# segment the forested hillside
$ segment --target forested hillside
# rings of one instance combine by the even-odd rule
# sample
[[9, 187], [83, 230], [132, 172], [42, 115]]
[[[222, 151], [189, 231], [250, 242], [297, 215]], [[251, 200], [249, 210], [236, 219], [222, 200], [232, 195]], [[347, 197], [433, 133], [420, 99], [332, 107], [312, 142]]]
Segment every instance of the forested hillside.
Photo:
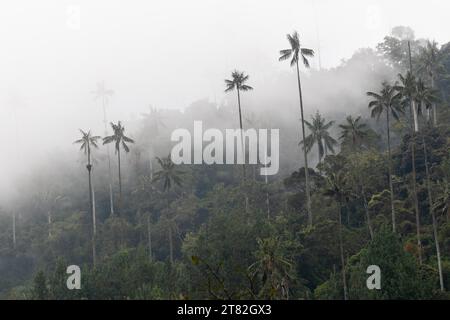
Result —
[[[15, 199], [0, 205], [0, 297], [4, 299], [449, 299], [450, 267], [450, 44], [438, 44], [431, 39], [415, 39], [411, 29], [398, 27], [375, 48], [363, 48], [336, 68], [319, 70], [308, 68], [308, 62], [314, 59], [314, 51], [296, 45], [296, 33], [289, 36], [285, 49], [272, 54], [287, 68], [292, 63], [292, 72], [279, 73], [267, 80], [267, 88], [253, 86], [252, 78], [238, 72], [228, 77], [223, 89], [229, 91], [229, 100], [223, 103], [199, 101], [181, 111], [154, 108], [130, 121], [105, 121], [106, 134], [81, 128], [67, 144], [77, 150], [81, 147], [77, 157], [61, 156], [56, 149], [46, 164], [36, 164], [33, 174], [21, 177]], [[175, 128], [192, 128], [194, 120], [201, 120], [206, 128], [280, 128], [280, 172], [274, 176], [259, 176], [259, 165], [221, 165], [175, 165], [168, 156], [173, 145], [169, 136]], [[66, 266], [74, 264], [81, 267], [82, 285], [80, 290], [67, 290]], [[381, 290], [368, 290], [366, 267], [377, 264], [381, 271]], [[300, 64], [302, 86], [305, 136], [303, 140], [296, 69]], [[104, 108], [113, 96], [104, 83], [96, 89], [97, 100]], [[239, 106], [234, 88], [240, 90]], [[306, 168], [303, 152], [307, 153], [308, 164]]]

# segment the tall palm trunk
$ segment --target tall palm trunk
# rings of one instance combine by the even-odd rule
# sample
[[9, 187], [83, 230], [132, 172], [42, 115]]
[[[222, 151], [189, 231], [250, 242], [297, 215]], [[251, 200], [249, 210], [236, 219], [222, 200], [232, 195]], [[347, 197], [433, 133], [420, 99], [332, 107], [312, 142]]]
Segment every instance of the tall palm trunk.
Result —
[[370, 216], [367, 199], [365, 191], [361, 183], [361, 190], [363, 198], [363, 203], [365, 211], [367, 224], [371, 240], [373, 240], [374, 234], [373, 235], [373, 230], [370, 218]]
[[237, 90], [238, 104], [239, 114], [239, 118], [241, 134], [241, 146], [243, 154], [244, 159], [243, 170], [243, 176], [244, 182], [246, 179], [246, 168], [245, 163], [246, 159], [245, 146], [244, 136], [243, 129], [242, 115], [241, 108], [240, 95], [240, 91], [238, 87]]
[[338, 227], [339, 239], [340, 255], [342, 271], [342, 277], [344, 293], [344, 300], [348, 299], [346, 275], [345, 268], [345, 263], [343, 246], [342, 227], [342, 212], [343, 208], [342, 203], [342, 199], [339, 199], [339, 220]]
[[[110, 214], [114, 216], [113, 192], [112, 191], [112, 179], [111, 166], [111, 162], [110, 149], [108, 144], [107, 146], [106, 145], [107, 149], [108, 167], [109, 185], [110, 206]], [[107, 125], [106, 104], [106, 100], [104, 96], [103, 95], [102, 100], [104, 118], [105, 136], [107, 136]]]
[[[243, 172], [243, 180], [245, 183], [246, 179], [246, 164], [245, 166], [246, 158], [245, 145], [243, 128], [242, 115], [241, 108], [240, 95], [240, 91], [238, 87], [237, 88], [238, 104], [239, 114], [239, 118], [241, 135], [241, 145], [243, 156], [243, 168], [242, 166]], [[245, 204], [244, 202], [245, 207], [245, 211], [248, 212], [249, 201], [247, 193], [245, 193]]]
[[[418, 202], [416, 182], [416, 177], [415, 154], [415, 133], [418, 132], [419, 128], [417, 116], [417, 112], [415, 102], [412, 96], [409, 96], [410, 108], [410, 117], [412, 114], [414, 125], [414, 129], [411, 130], [411, 148], [412, 166], [412, 170], [413, 178], [412, 176], [413, 194], [413, 199], [415, 208], [416, 222], [416, 229], [417, 241], [419, 256], [419, 264], [422, 264], [422, 250], [420, 228], [420, 216]], [[408, 47], [409, 65], [411, 76], [412, 74], [412, 67], [411, 50], [410, 43], [408, 40]], [[411, 122], [411, 129], [413, 124]]]
[[152, 261], [152, 248], [151, 231], [150, 213], [151, 212], [148, 212], [147, 217], [147, 228], [148, 244], [149, 256], [149, 260]]
[[95, 267], [96, 263], [96, 238], [95, 240], [96, 234], [96, 226], [94, 210], [94, 200], [93, 195], [92, 180], [91, 173], [92, 169], [91, 160], [90, 150], [89, 141], [88, 143], [87, 149], [88, 155], [87, 154], [88, 160], [87, 168], [88, 172], [89, 194], [90, 211], [92, 219], [92, 223], [93, 227], [92, 232], [92, 258], [93, 264]]
[[119, 187], [119, 193], [118, 210], [119, 215], [120, 213], [122, 201], [122, 188], [121, 171], [121, 165], [120, 150], [120, 146], [117, 150], [118, 160], [118, 169]]
[[[306, 186], [307, 211], [308, 215], [308, 222], [309, 226], [312, 226], [313, 222], [311, 207], [310, 191], [308, 166], [307, 153], [305, 146], [303, 149], [304, 157], [305, 182]], [[296, 64], [299, 95], [299, 99], [301, 115], [302, 134], [302, 138], [304, 142], [305, 140], [305, 132], [304, 115], [302, 95], [300, 75], [298, 62], [297, 60]]]
[[168, 229], [169, 235], [169, 242], [170, 258], [170, 262], [173, 266], [174, 261], [173, 252], [173, 243], [172, 228], [170, 224], [169, 227], [169, 231]]
[[412, 110], [414, 126], [414, 131], [417, 132], [419, 131], [418, 114], [417, 113], [416, 104], [414, 100], [412, 102]]
[[13, 237], [13, 247], [15, 250], [16, 246], [16, 213], [14, 210], [12, 213], [12, 229], [13, 233], [12, 231]]
[[431, 188], [431, 181], [429, 172], [429, 168], [427, 152], [425, 139], [422, 133], [422, 138], [424, 153], [424, 158], [426, 174], [426, 183], [428, 194], [429, 209], [432, 217], [433, 232], [437, 257], [438, 267], [440, 285], [440, 289], [443, 293], [444, 289], [443, 274], [442, 270], [441, 259], [440, 249], [438, 235], [437, 226], [437, 222], [433, 208], [433, 204]]
[[47, 212], [48, 228], [48, 238], [50, 239], [52, 236], [52, 231], [51, 233], [52, 225], [52, 214], [51, 216], [52, 212], [50, 208]]
[[174, 261], [173, 254], [173, 241], [172, 228], [169, 217], [169, 212], [170, 208], [168, 194], [167, 196], [167, 220], [168, 228], [169, 246], [169, 252], [170, 262], [172, 266]]
[[[415, 153], [415, 134], [416, 130], [415, 123], [414, 121], [414, 129], [411, 123], [411, 150], [412, 172], [412, 177], [413, 197], [414, 207], [416, 219], [416, 226], [417, 242], [419, 254], [419, 263], [422, 264], [422, 248], [421, 244], [420, 225], [420, 216], [418, 202], [416, 181], [416, 176]], [[410, 98], [410, 110], [411, 116], [414, 114], [413, 111], [415, 107], [411, 97]]]
[[[437, 111], [436, 104], [434, 101], [432, 104], [433, 122], [433, 126], [437, 127]], [[431, 74], [431, 88], [434, 90], [435, 85], [434, 76], [435, 75]]]
[[386, 110], [387, 131], [388, 149], [388, 166], [389, 182], [390, 192], [391, 208], [392, 222], [393, 232], [396, 232], [396, 220], [394, 204], [394, 195], [392, 177], [392, 163], [391, 154], [390, 133], [390, 123], [389, 110]]

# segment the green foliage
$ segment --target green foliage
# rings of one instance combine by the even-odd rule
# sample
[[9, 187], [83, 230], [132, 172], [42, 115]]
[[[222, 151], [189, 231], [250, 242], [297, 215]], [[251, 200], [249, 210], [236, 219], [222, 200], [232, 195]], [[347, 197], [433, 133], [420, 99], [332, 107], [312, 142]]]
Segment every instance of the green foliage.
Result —
[[[349, 293], [351, 299], [424, 299], [433, 297], [434, 292], [437, 287], [437, 274], [425, 266], [419, 267], [416, 259], [410, 254], [405, 251], [398, 236], [394, 234], [387, 228], [382, 228], [375, 236], [368, 246], [351, 258], [347, 265], [349, 277]], [[366, 281], [368, 277], [366, 270], [369, 265], [376, 265], [380, 267], [381, 273], [381, 289], [367, 290]]]

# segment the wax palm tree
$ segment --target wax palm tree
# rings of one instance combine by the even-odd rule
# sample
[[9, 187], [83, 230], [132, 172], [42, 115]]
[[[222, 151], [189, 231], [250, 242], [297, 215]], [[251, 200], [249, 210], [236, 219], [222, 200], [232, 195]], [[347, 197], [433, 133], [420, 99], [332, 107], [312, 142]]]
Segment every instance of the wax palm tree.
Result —
[[113, 130], [113, 135], [107, 136], [103, 138], [103, 145], [115, 142], [115, 150], [117, 154], [118, 160], [118, 167], [119, 189], [119, 212], [121, 204], [122, 196], [122, 190], [121, 169], [121, 159], [120, 155], [121, 155], [120, 151], [121, 146], [127, 154], [130, 150], [127, 143], [134, 143], [134, 140], [130, 138], [125, 135], [125, 129], [122, 125], [120, 121], [116, 124], [111, 122], [110, 124]]
[[[108, 134], [107, 126], [108, 122], [107, 117], [107, 107], [109, 100], [113, 95], [114, 91], [106, 88], [105, 83], [106, 82], [102, 81], [97, 83], [97, 89], [91, 92], [94, 96], [94, 100], [100, 100], [102, 105], [103, 113], [104, 131], [104, 135], [107, 136]], [[111, 159], [109, 146], [107, 146], [108, 170], [109, 183], [110, 205], [110, 214], [113, 215], [114, 211], [112, 186]]]
[[337, 141], [332, 137], [330, 135], [328, 131], [334, 123], [334, 121], [327, 122], [325, 118], [321, 116], [318, 111], [315, 116], [312, 117], [312, 123], [305, 120], [305, 123], [311, 133], [307, 136], [305, 140], [300, 142], [306, 150], [308, 154], [316, 143], [318, 148], [319, 164], [320, 164], [323, 157], [327, 155], [329, 149], [334, 154], [334, 146], [337, 145]]
[[172, 231], [173, 227], [170, 223], [169, 215], [170, 209], [169, 197], [169, 193], [173, 185], [181, 186], [183, 181], [182, 176], [185, 173], [182, 171], [177, 169], [171, 158], [170, 153], [167, 158], [161, 158], [157, 157], [156, 159], [161, 168], [160, 171], [156, 172], [154, 176], [154, 181], [162, 181], [163, 185], [163, 191], [166, 192], [167, 204], [167, 215], [168, 227], [169, 247], [169, 251], [170, 261], [173, 265], [174, 260], [173, 255], [173, 240]]
[[352, 150], [355, 150], [361, 147], [364, 141], [368, 135], [368, 129], [366, 124], [361, 122], [361, 115], [354, 119], [352, 116], [348, 116], [345, 123], [338, 126], [342, 130], [339, 139], [343, 141], [343, 144], [350, 144]]
[[390, 129], [390, 116], [392, 115], [395, 120], [399, 120], [399, 115], [402, 111], [400, 107], [399, 101], [400, 95], [396, 91], [394, 87], [385, 82], [384, 82], [381, 89], [380, 93], [371, 92], [367, 92], [368, 96], [375, 100], [370, 101], [368, 106], [371, 108], [371, 116], [379, 119], [382, 114], [386, 113], [387, 138], [388, 146], [388, 166], [389, 182], [391, 203], [391, 207], [392, 223], [394, 233], [396, 229], [393, 186], [392, 179], [392, 163], [391, 152]]
[[[434, 41], [427, 41], [426, 46], [421, 48], [419, 53], [418, 60], [418, 71], [421, 72], [429, 77], [431, 85], [431, 89], [435, 90], [435, 83], [437, 75], [443, 72], [445, 68], [442, 62], [442, 56], [438, 47], [438, 44]], [[434, 101], [431, 105], [433, 112], [433, 125], [436, 126], [437, 124], [437, 117], [436, 104]]]
[[404, 76], [401, 74], [397, 74], [401, 84], [396, 85], [395, 88], [400, 95], [402, 104], [405, 110], [408, 106], [410, 111], [411, 135], [410, 144], [411, 152], [412, 174], [412, 182], [411, 180], [413, 195], [412, 194], [416, 219], [416, 226], [417, 242], [419, 250], [419, 262], [422, 263], [422, 257], [420, 229], [420, 216], [417, 191], [416, 166], [415, 148], [416, 150], [416, 134], [419, 130], [419, 126], [418, 115], [419, 109], [417, 109], [417, 89], [418, 87], [416, 79], [410, 70]]
[[350, 196], [350, 190], [348, 185], [347, 178], [341, 170], [337, 172], [332, 172], [327, 178], [327, 186], [325, 190], [324, 195], [332, 198], [337, 202], [339, 206], [338, 223], [338, 228], [339, 244], [340, 254], [342, 273], [342, 277], [344, 293], [344, 299], [347, 300], [348, 298], [347, 281], [346, 282], [345, 262], [343, 245], [342, 228], [342, 216], [344, 207], [344, 203], [347, 201]]
[[426, 86], [422, 79], [419, 78], [417, 82], [415, 98], [416, 101], [418, 106], [418, 112], [419, 114], [423, 114], [424, 108], [427, 112], [427, 121], [429, 124], [431, 119], [430, 115], [430, 111], [432, 107], [438, 100], [436, 93], [432, 88]]
[[75, 141], [74, 143], [81, 144], [80, 149], [87, 157], [87, 163], [86, 167], [88, 172], [88, 178], [90, 210], [92, 221], [93, 230], [92, 237], [92, 246], [93, 264], [96, 265], [96, 242], [95, 244], [96, 236], [96, 220], [94, 207], [94, 203], [92, 183], [92, 179], [91, 175], [92, 173], [91, 152], [91, 148], [98, 148], [97, 142], [101, 137], [92, 135], [90, 130], [86, 132], [80, 129], [80, 132], [82, 136], [81, 139]]
[[293, 269], [294, 262], [285, 254], [282, 240], [278, 237], [270, 237], [265, 239], [257, 238], [258, 249], [255, 253], [256, 262], [251, 265], [249, 269], [253, 276], [260, 275], [263, 283], [260, 291], [259, 296], [266, 299], [268, 295], [270, 299], [281, 297], [285, 299], [289, 299], [289, 282], [293, 277], [294, 267]]
[[[224, 92], [228, 92], [233, 90], [237, 90], [238, 105], [239, 115], [239, 120], [241, 132], [241, 144], [243, 152], [244, 152], [245, 141], [243, 141], [243, 127], [242, 116], [240, 96], [240, 92], [243, 92], [253, 90], [251, 86], [245, 84], [248, 80], [250, 76], [243, 74], [245, 73], [236, 70], [231, 73], [232, 79], [225, 79], [226, 88]], [[246, 177], [245, 168], [245, 152], [244, 155], [243, 173], [244, 181]]]
[[450, 181], [446, 178], [442, 179], [444, 180], [438, 182], [437, 184], [438, 188], [439, 191], [434, 203], [433, 208], [434, 211], [440, 213], [440, 214], [445, 216], [447, 221], [448, 221], [450, 214]]
[[410, 114], [412, 117], [411, 122], [414, 128], [414, 132], [418, 132], [419, 130], [418, 113], [416, 96], [417, 92], [417, 83], [416, 79], [412, 73], [409, 70], [405, 75], [399, 74], [398, 75], [400, 82], [399, 84], [395, 85], [395, 90], [400, 94], [403, 106], [406, 109], [408, 106], [410, 110]]
[[[433, 232], [438, 263], [438, 268], [440, 280], [440, 287], [441, 291], [444, 291], [442, 269], [439, 242], [437, 230], [437, 221], [435, 217], [435, 213], [433, 209], [433, 194], [431, 188], [431, 182], [429, 166], [428, 158], [428, 154], [426, 142], [424, 133], [421, 134], [424, 155], [424, 159], [426, 178], [426, 184], [428, 200], [429, 208], [432, 218]], [[423, 105], [428, 111], [433, 102], [437, 100], [432, 89], [425, 86], [424, 82], [420, 78], [417, 84], [417, 88], [416, 99], [419, 106], [419, 111]]]
[[153, 141], [156, 141], [160, 133], [160, 128], [166, 127], [163, 121], [163, 117], [160, 110], [150, 104], [149, 108], [149, 112], [145, 113], [142, 113], [144, 125], [144, 131], [146, 136], [144, 140], [146, 140], [149, 146], [149, 159], [150, 179], [154, 180], [153, 179], [154, 167], [153, 169], [154, 149], [154, 145]]
[[[311, 49], [303, 48], [301, 45], [298, 33], [295, 30], [292, 35], [288, 33], [287, 38], [291, 47], [292, 48], [281, 50], [280, 53], [279, 61], [282, 61], [290, 59], [290, 63], [291, 67], [296, 66], [299, 96], [300, 110], [301, 114], [302, 140], [304, 141], [306, 137], [305, 132], [304, 112], [302, 94], [301, 82], [299, 68], [299, 60], [301, 59], [305, 67], [309, 68], [309, 64], [308, 57], [313, 57], [315, 52]], [[312, 226], [313, 221], [311, 207], [309, 177], [307, 156], [307, 152], [304, 147], [304, 165], [306, 185], [306, 190], [307, 206], [309, 225]]]

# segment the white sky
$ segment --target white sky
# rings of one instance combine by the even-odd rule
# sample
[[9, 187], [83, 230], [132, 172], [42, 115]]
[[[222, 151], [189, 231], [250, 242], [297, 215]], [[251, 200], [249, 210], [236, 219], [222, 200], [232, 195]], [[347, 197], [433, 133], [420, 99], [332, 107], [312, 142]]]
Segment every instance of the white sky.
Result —
[[[72, 0], [1, 0], [0, 5], [0, 115], [3, 121], [0, 131], [0, 145], [11, 145], [10, 139], [15, 129], [10, 107], [15, 107], [22, 143], [27, 139], [27, 152], [37, 151], [39, 141], [45, 145], [42, 149], [63, 145], [69, 137], [75, 136], [77, 127], [91, 127], [101, 119], [101, 111], [90, 94], [98, 81], [103, 80], [116, 92], [110, 110], [112, 120], [129, 117], [142, 111], [150, 104], [163, 108], [184, 108], [194, 101], [206, 97], [220, 101], [223, 97], [223, 81], [234, 67], [243, 70], [255, 78], [260, 78], [277, 70], [290, 70], [287, 63], [277, 63], [278, 51], [288, 46], [285, 35], [295, 29], [299, 31], [304, 45], [318, 51], [320, 37], [320, 55], [323, 68], [336, 66], [342, 59], [349, 58], [357, 48], [377, 45], [393, 26], [406, 25], [414, 29], [417, 37], [435, 38], [440, 44], [450, 41], [449, 1], [445, 0], [411, 1], [403, 0], [276, 0], [167, 0], [161, 1], [127, 0]], [[11, 162], [1, 157], [0, 174], [4, 178]], [[318, 57], [312, 61], [313, 67], [318, 65]]]

